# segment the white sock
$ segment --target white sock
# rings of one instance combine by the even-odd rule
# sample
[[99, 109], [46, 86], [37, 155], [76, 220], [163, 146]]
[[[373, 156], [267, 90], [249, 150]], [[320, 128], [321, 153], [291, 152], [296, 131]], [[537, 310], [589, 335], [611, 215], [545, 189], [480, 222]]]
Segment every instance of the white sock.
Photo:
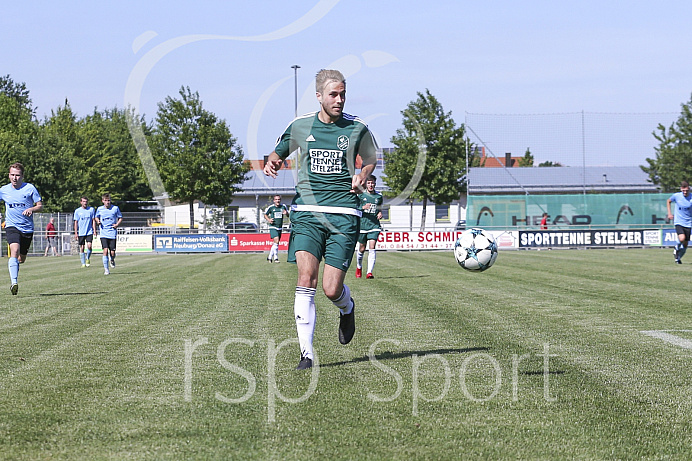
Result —
[[368, 254], [368, 269], [367, 273], [372, 273], [375, 265], [376, 259], [376, 249], [369, 249]]
[[278, 244], [275, 243], [272, 245], [271, 252], [274, 258], [278, 259]]
[[294, 310], [297, 333], [301, 350], [301, 356], [313, 359], [313, 341], [316, 319], [316, 311], [314, 301], [316, 290], [315, 288], [300, 287], [296, 287], [294, 305]]
[[342, 314], [350, 314], [353, 308], [353, 304], [350, 298], [350, 290], [348, 286], [344, 284], [342, 292], [340, 297], [336, 300], [332, 301], [335, 306], [339, 308]]
[[357, 250], [357, 266], [355, 266], [359, 269], [362, 269], [362, 263], [364, 255], [364, 252], [361, 252]]

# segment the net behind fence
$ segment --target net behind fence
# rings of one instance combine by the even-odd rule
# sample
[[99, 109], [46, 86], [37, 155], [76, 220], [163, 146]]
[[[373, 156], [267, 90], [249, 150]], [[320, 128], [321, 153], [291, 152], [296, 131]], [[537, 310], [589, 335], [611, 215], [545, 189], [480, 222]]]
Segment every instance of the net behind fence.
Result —
[[559, 163], [563, 166], [577, 167], [590, 166], [632, 166], [645, 165], [647, 157], [654, 157], [657, 142], [652, 133], [657, 130], [658, 125], [670, 126], [678, 117], [678, 113], [608, 113], [575, 112], [551, 114], [489, 114], [465, 113], [465, 124], [468, 136], [472, 143], [483, 150], [487, 158], [496, 158], [503, 161], [508, 152], [515, 158], [523, 156], [528, 148], [534, 159], [534, 166], [547, 162]]
[[475, 157], [481, 160], [480, 168], [470, 168], [468, 174], [468, 197], [467, 220], [470, 225], [513, 228], [538, 226], [542, 213], [549, 213], [554, 226], [645, 226], [665, 224], [665, 200], [670, 194], [657, 194], [658, 190], [640, 166], [648, 165], [646, 158], [655, 158], [658, 142], [654, 136], [660, 124], [668, 128], [680, 115], [676, 113], [603, 113], [575, 112], [555, 114], [482, 114], [466, 113], [465, 126]]
[[543, 213], [547, 213], [547, 229], [582, 228], [657, 228], [668, 224], [666, 202], [670, 195], [665, 193], [643, 193], [639, 194], [596, 194], [508, 195], [469, 196], [466, 226], [493, 229], [509, 229], [528, 228], [539, 229]]

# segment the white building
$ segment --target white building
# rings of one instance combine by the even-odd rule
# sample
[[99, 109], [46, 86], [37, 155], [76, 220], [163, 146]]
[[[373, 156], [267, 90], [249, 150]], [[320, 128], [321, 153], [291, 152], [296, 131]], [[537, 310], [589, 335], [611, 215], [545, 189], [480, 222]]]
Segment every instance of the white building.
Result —
[[[296, 169], [282, 169], [276, 179], [265, 176], [260, 169], [253, 169], [248, 174], [248, 179], [242, 184], [242, 191], [235, 195], [232, 202], [226, 209], [230, 211], [231, 220], [257, 224], [261, 230], [267, 230], [267, 225], [263, 217], [265, 209], [272, 204], [272, 199], [275, 194], [281, 194], [283, 203], [290, 205], [295, 193]], [[382, 224], [383, 228], [389, 230], [397, 230], [420, 229], [423, 207], [421, 202], [411, 204], [404, 198], [385, 198]], [[432, 203], [427, 203], [427, 208], [425, 226], [426, 230], [453, 228], [457, 222], [465, 219], [466, 197], [462, 195], [461, 199], [447, 205], [439, 206]], [[164, 224], [170, 226], [189, 227], [189, 204], [166, 207], [164, 217]], [[205, 205], [199, 201], [194, 208], [195, 218], [198, 228], [204, 228], [205, 212]], [[374, 173], [378, 180], [376, 190], [381, 193], [388, 189], [381, 179], [383, 171], [377, 168]], [[209, 221], [213, 220], [213, 208], [206, 207], [207, 228], [210, 228]]]

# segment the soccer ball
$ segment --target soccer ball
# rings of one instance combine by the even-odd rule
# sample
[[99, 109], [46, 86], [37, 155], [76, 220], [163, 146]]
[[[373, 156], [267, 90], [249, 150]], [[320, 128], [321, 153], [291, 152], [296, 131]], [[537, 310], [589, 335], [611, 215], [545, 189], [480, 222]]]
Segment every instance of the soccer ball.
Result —
[[454, 247], [454, 251], [455, 259], [462, 268], [472, 271], [482, 271], [486, 270], [492, 266], [496, 260], [498, 254], [497, 245], [493, 236], [488, 232], [479, 228], [472, 228], [463, 232], [456, 241]]

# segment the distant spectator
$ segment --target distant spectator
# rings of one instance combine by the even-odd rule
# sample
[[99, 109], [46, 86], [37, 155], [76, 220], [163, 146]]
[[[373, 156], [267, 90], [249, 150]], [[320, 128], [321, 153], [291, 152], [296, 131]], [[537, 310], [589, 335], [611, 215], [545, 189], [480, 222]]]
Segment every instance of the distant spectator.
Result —
[[540, 229], [542, 230], [546, 230], [548, 229], [548, 225], [547, 221], [548, 219], [548, 215], [545, 211], [542, 216], [542, 219], [540, 223]]
[[57, 233], [54, 224], [54, 218], [51, 217], [48, 224], [46, 228], [47, 236], [47, 246], [44, 253], [44, 257], [48, 256], [48, 252], [52, 247], [53, 256], [58, 256], [57, 252], [56, 241]]

